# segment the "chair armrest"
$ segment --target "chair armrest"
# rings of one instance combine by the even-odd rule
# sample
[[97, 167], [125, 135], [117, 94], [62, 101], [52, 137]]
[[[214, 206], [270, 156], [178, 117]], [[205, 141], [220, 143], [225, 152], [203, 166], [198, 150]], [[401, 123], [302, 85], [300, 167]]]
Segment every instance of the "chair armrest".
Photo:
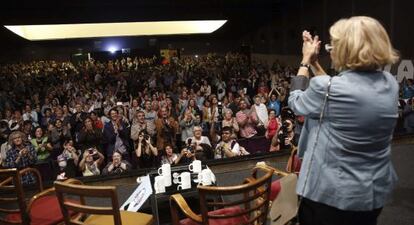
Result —
[[282, 176], [282, 177], [286, 176], [290, 174], [289, 172], [285, 172], [278, 169], [270, 166], [268, 165], [256, 165], [256, 166], [253, 170], [252, 175], [255, 179], [257, 177], [257, 173], [258, 169], [260, 169], [266, 171], [273, 170], [273, 172], [275, 175]]
[[[27, 173], [33, 173], [37, 178], [38, 183], [37, 181], [39, 191], [43, 191], [43, 187], [42, 178], [40, 173], [37, 169], [28, 167], [18, 171], [20, 176]], [[7, 184], [11, 184], [13, 179], [12, 177], [8, 177], [8, 178], [0, 182], [0, 186], [7, 185]]]
[[[29, 200], [28, 204], [26, 209], [27, 213], [30, 213], [31, 208], [34, 202], [38, 199], [44, 196], [49, 195], [55, 192], [55, 188], [53, 187], [46, 189], [35, 195]], [[76, 179], [71, 178], [64, 181], [63, 181], [64, 183], [75, 184], [83, 184], [82, 182]]]
[[202, 223], [202, 218], [201, 216], [194, 213], [190, 208], [185, 200], [181, 194], [175, 194], [171, 196], [170, 197], [170, 201], [171, 207], [175, 207], [177, 205], [180, 209], [185, 215], [187, 217], [195, 221], [195, 222]]

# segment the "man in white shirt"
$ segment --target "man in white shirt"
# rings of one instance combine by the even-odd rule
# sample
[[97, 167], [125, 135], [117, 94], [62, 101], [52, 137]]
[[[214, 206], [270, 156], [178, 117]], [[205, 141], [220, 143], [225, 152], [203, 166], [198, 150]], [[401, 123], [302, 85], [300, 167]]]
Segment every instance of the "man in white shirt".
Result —
[[214, 154], [214, 158], [217, 159], [225, 158], [229, 158], [242, 155], [242, 152], [241, 147], [237, 142], [237, 141], [232, 138], [232, 128], [230, 127], [224, 127], [222, 130], [222, 137], [221, 141], [217, 144]]
[[256, 130], [258, 131], [258, 135], [264, 135], [265, 132], [268, 124], [268, 113], [267, 108], [265, 104], [261, 103], [261, 96], [257, 95], [256, 95], [254, 99], [255, 104], [251, 107], [251, 110], [256, 113], [258, 120], [257, 128]]

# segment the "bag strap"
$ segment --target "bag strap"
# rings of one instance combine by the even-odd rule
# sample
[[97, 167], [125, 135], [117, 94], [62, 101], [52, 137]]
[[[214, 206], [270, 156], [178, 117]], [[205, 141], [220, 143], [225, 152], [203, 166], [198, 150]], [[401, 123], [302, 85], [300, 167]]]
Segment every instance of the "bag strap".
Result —
[[[330, 78], [327, 85], [327, 89], [325, 94], [324, 99], [319, 117], [318, 127], [316, 135], [315, 141], [312, 148], [310, 159], [307, 171], [305, 177], [304, 184], [301, 193], [304, 194], [306, 189], [307, 182], [310, 174], [310, 171], [312, 163], [313, 163], [315, 150], [318, 142], [321, 126], [323, 121], [325, 108], [330, 94], [331, 83], [332, 77], [330, 77]], [[302, 197], [300, 197], [298, 205], [298, 209], [299, 208], [302, 201]]]

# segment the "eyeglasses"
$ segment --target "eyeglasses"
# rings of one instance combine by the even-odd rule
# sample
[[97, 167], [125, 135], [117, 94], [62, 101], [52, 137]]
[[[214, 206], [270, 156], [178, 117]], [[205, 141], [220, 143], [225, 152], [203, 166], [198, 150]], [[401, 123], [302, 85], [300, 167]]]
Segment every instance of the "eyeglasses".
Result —
[[331, 44], [325, 44], [325, 50], [329, 53], [332, 51], [333, 47]]

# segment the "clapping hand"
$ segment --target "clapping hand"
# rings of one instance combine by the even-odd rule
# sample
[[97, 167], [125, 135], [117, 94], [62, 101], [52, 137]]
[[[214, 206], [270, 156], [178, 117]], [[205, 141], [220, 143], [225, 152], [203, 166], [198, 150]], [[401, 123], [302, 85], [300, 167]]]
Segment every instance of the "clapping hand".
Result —
[[24, 156], [28, 154], [28, 152], [27, 148], [22, 148], [24, 149], [21, 149], [19, 153], [21, 155], [19, 156]]
[[320, 48], [321, 42], [319, 39], [319, 36], [312, 37], [312, 35], [306, 30], [302, 32], [303, 44], [302, 50], [303, 58], [302, 63], [307, 64], [311, 64], [317, 61], [318, 56]]

